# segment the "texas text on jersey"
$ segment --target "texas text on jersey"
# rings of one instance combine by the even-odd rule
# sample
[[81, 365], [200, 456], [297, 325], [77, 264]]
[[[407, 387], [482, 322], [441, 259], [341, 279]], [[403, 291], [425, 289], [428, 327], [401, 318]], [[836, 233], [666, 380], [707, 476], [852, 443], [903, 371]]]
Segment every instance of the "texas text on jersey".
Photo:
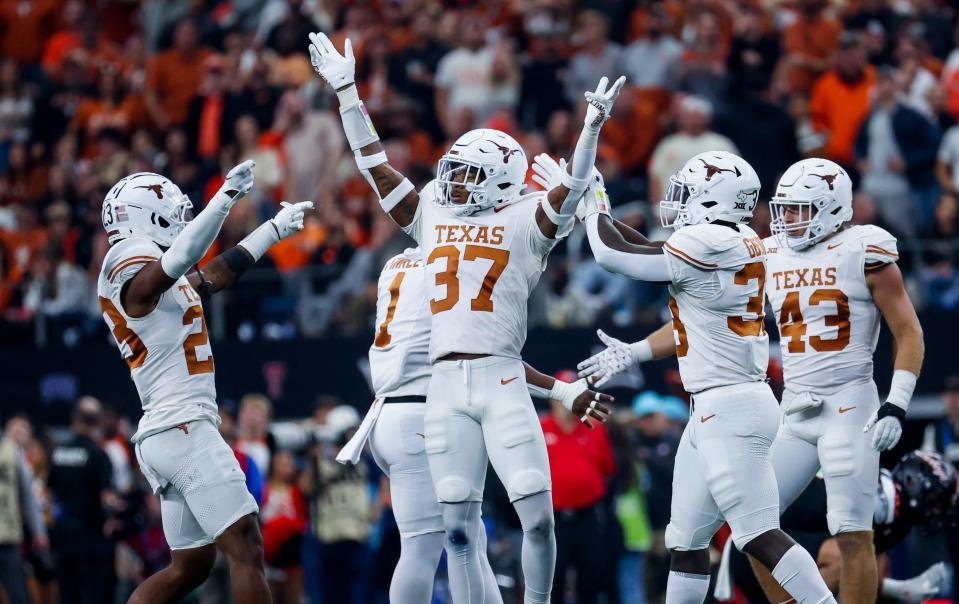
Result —
[[768, 277], [767, 295], [780, 329], [783, 367], [787, 390], [797, 391], [812, 389], [821, 394], [827, 394], [852, 384], [860, 384], [873, 380], [873, 358], [880, 328], [880, 315], [866, 281], [866, 273], [898, 260], [896, 239], [882, 228], [869, 225], [847, 227], [825, 240], [805, 249], [796, 250], [780, 246], [774, 236], [764, 240], [769, 253], [766, 261]]
[[496, 355], [520, 360], [527, 333], [527, 301], [545, 266], [545, 258], [557, 241], [542, 234], [535, 220], [536, 204], [547, 203], [543, 192], [524, 195], [512, 202], [489, 211], [468, 216], [458, 215], [450, 208], [436, 204], [434, 184], [430, 183], [422, 189], [415, 219], [404, 230], [420, 243], [426, 263], [426, 289], [433, 321], [430, 357], [432, 362], [452, 352]]

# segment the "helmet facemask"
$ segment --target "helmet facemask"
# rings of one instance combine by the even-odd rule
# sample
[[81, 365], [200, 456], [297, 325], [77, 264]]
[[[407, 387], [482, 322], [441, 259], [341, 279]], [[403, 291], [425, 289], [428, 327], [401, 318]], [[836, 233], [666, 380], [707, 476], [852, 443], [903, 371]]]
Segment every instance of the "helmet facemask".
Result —
[[[832, 200], [828, 197], [822, 196], [814, 199], [775, 198], [770, 203], [770, 211], [771, 215], [770, 230], [777, 239], [780, 246], [796, 250], [804, 249], [820, 241], [837, 229], [830, 230], [824, 223], [820, 214], [821, 210], [830, 204]], [[786, 221], [786, 214], [797, 214], [796, 220]], [[837, 207], [833, 213], [838, 213], [842, 209]]]
[[692, 223], [688, 205], [690, 197], [695, 195], [690, 185], [681, 181], [677, 176], [673, 174], [670, 178], [664, 197], [660, 202], [660, 213], [661, 223], [664, 228], [679, 228]]
[[460, 215], [471, 215], [493, 205], [483, 184], [487, 178], [486, 170], [482, 165], [472, 162], [442, 157], [439, 162], [435, 184], [437, 204], [441, 206], [453, 208]]

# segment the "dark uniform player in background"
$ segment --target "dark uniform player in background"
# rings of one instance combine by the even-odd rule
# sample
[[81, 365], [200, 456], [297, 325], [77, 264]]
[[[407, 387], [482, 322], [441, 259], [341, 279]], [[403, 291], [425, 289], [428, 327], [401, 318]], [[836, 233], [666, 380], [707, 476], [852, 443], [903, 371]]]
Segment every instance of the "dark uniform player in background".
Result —
[[108, 457], [95, 441], [100, 405], [96, 399], [84, 397], [77, 402], [71, 417], [71, 436], [66, 442], [53, 449], [48, 484], [52, 496], [54, 521], [51, 533], [51, 543], [55, 553], [60, 595], [62, 604], [101, 604], [112, 600], [113, 572], [112, 544], [104, 533], [104, 525], [108, 515], [108, 509], [116, 504], [117, 498], [111, 489], [112, 479], [112, 466]]
[[[903, 541], [915, 526], [926, 532], [937, 531], [956, 520], [956, 504], [959, 481], [956, 470], [939, 455], [931, 452], [915, 451], [904, 456], [892, 471], [882, 470], [878, 482], [873, 528], [876, 555], [880, 557]], [[782, 526], [816, 557], [822, 574], [831, 590], [838, 592], [839, 570], [838, 547], [829, 533], [825, 515], [826, 493], [824, 480], [816, 478], [782, 517]], [[881, 579], [879, 587], [883, 596], [909, 601], [932, 597], [940, 591], [946, 578], [943, 563], [934, 565], [918, 576], [908, 580]], [[733, 581], [750, 602], [759, 603], [768, 601], [759, 585], [745, 556], [734, 550], [730, 558], [730, 569]]]

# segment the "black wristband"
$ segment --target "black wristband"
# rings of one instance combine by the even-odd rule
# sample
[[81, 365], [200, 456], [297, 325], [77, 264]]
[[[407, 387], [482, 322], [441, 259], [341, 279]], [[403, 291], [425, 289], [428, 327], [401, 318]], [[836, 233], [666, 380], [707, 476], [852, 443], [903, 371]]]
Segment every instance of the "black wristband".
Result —
[[224, 261], [234, 275], [237, 280], [242, 274], [252, 266], [255, 262], [250, 254], [244, 250], [235, 246], [226, 251], [221, 255]]
[[879, 409], [877, 413], [877, 420], [890, 416], [897, 418], [902, 423], [906, 416], [906, 410], [899, 406], [893, 403], [885, 402]]
[[211, 281], [207, 280], [204, 275], [202, 270], [197, 266], [196, 271], [199, 277], [200, 282], [197, 288], [197, 291], [202, 301], [206, 301], [210, 299], [212, 295], [211, 289], [213, 285]]

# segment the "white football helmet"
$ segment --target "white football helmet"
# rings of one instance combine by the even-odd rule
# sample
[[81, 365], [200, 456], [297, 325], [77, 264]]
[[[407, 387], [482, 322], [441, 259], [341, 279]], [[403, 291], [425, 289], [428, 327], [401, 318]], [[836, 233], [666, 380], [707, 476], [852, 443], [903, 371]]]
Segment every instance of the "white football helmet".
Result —
[[686, 162], [680, 171], [671, 177], [663, 199], [660, 203], [661, 222], [664, 227], [680, 228], [687, 225], [711, 223], [722, 220], [734, 223], [748, 222], [757, 203], [761, 185], [758, 176], [750, 164], [737, 155], [723, 151], [712, 151], [697, 155]]
[[162, 247], [169, 247], [188, 220], [187, 213], [192, 204], [188, 197], [170, 180], [160, 174], [141, 172], [126, 176], [113, 186], [104, 199], [102, 209], [102, 225], [107, 232], [110, 245], [124, 238], [137, 236], [150, 239]]
[[[520, 194], [525, 187], [525, 179], [528, 168], [527, 158], [522, 148], [515, 139], [501, 131], [486, 128], [472, 130], [460, 136], [439, 160], [435, 185], [435, 198], [439, 205], [452, 208], [458, 215], [470, 215], [511, 200]], [[453, 200], [454, 194], [461, 195], [462, 191], [454, 193], [458, 186], [465, 188], [466, 200], [457, 202]]]
[[[770, 228], [781, 246], [797, 249], [803, 249], [816, 243], [835, 232], [846, 222], [852, 218], [852, 182], [845, 170], [837, 164], [829, 160], [817, 158], [808, 158], [795, 163], [789, 167], [780, 179], [774, 198], [770, 202], [771, 221]], [[786, 221], [786, 211], [796, 212], [795, 220]]]

